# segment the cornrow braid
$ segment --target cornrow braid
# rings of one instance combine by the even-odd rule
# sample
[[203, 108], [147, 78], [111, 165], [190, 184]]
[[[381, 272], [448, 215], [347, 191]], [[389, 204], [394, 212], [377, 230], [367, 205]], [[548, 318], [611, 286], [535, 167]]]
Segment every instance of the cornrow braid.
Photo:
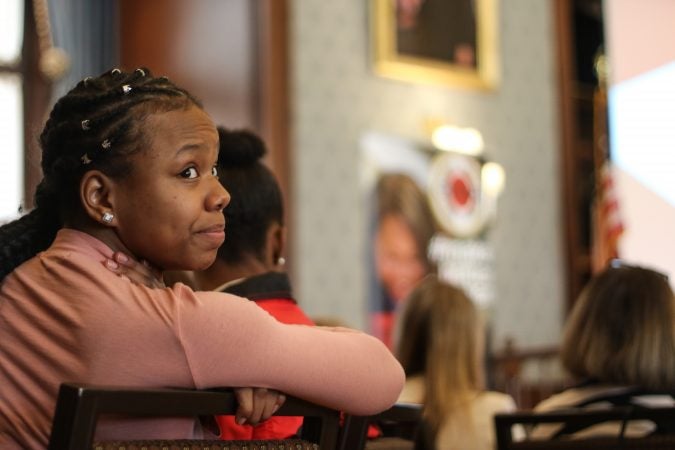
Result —
[[0, 227], [0, 280], [22, 263], [51, 245], [58, 230], [80, 211], [79, 182], [86, 171], [96, 169], [113, 178], [125, 178], [133, 169], [130, 157], [142, 149], [148, 142], [141, 124], [148, 115], [196, 106], [201, 108], [201, 103], [184, 90], [171, 83], [166, 77], [153, 77], [149, 69], [141, 68], [129, 73], [114, 68], [95, 78], [86, 77], [55, 103], [39, 139], [42, 155], [43, 178], [35, 192], [35, 209], [19, 219]]

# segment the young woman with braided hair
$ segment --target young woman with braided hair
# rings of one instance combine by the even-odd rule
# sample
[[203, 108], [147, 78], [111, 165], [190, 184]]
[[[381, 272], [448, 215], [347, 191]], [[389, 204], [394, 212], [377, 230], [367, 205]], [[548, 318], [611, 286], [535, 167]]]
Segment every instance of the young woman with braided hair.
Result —
[[[220, 386], [257, 387], [257, 391], [246, 390], [240, 418], [254, 423], [270, 415], [279, 398], [265, 389], [276, 390], [351, 413], [365, 415], [385, 409], [395, 401], [404, 381], [401, 367], [379, 341], [360, 332], [279, 323], [252, 302], [223, 292], [195, 292], [181, 283], [165, 289], [162, 279], [163, 270], [202, 270], [211, 265], [225, 236], [223, 209], [231, 199], [217, 179], [218, 135], [214, 124], [195, 99], [165, 78], [154, 78], [146, 68], [127, 73], [115, 69], [95, 78], [85, 78], [55, 104], [41, 136], [43, 179], [35, 191], [35, 209], [22, 218], [0, 228], [0, 447], [4, 449], [45, 449], [59, 384], [65, 380], [107, 385], [206, 388]], [[178, 418], [150, 420], [109, 420], [101, 422], [97, 438], [190, 438], [206, 433], [195, 420]], [[113, 272], [119, 261], [148, 275], [148, 283], [137, 284]], [[122, 262], [122, 253], [131, 259]]]

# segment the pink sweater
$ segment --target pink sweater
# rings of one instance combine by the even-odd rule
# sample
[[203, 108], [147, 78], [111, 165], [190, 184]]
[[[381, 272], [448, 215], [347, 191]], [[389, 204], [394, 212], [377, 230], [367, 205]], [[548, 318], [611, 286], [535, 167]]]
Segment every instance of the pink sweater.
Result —
[[[213, 292], [194, 292], [183, 284], [164, 289], [149, 289], [120, 278], [106, 269], [102, 263], [113, 251], [90, 235], [64, 228], [48, 250], [26, 262], [5, 278], [0, 287], [0, 449], [37, 449], [46, 448], [59, 384], [65, 380], [107, 385], [204, 388], [222, 386], [255, 386], [271, 388], [353, 414], [368, 415], [385, 409], [395, 402], [404, 382], [404, 374], [398, 362], [378, 340], [360, 332], [279, 323], [254, 303], [228, 294]], [[97, 438], [173, 438], [200, 437], [201, 429], [192, 419], [158, 419], [132, 422], [102, 422]]]

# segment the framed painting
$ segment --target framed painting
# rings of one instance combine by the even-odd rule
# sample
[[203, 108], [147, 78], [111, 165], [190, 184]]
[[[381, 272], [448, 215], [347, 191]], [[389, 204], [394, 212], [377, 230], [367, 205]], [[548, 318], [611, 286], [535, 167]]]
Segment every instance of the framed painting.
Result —
[[495, 90], [499, 81], [499, 69], [497, 45], [498, 0], [371, 0], [371, 36], [374, 70], [378, 75], [410, 82], [438, 84], [462, 88], [484, 90]]

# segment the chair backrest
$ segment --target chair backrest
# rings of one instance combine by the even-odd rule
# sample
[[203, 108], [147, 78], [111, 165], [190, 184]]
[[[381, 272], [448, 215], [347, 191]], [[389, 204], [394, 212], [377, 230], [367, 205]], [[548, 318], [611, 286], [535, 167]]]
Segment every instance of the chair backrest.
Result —
[[[592, 410], [581, 408], [547, 412], [520, 412], [495, 415], [495, 423], [497, 446], [498, 450], [555, 450], [587, 449], [591, 450], [620, 449], [675, 449], [675, 408], [647, 408], [626, 406]], [[549, 424], [559, 424], [571, 430], [582, 430], [588, 427], [608, 422], [620, 423], [623, 430], [631, 421], [646, 421], [654, 423], [658, 427], [659, 433], [638, 437], [631, 437], [624, 434], [587, 437], [567, 436], [559, 438], [514, 440], [513, 425], [522, 425], [527, 431], [538, 425]]]
[[[237, 406], [236, 396], [232, 390], [149, 389], [143, 388], [109, 387], [67, 383], [61, 385], [58, 396], [48, 450], [75, 450], [92, 449], [97, 420], [101, 414], [117, 414], [131, 416], [149, 417], [231, 415], [235, 414]], [[303, 441], [314, 443], [316, 448], [329, 450], [337, 447], [339, 427], [339, 412], [290, 396], [286, 396], [286, 401], [275, 414], [281, 416], [303, 416], [304, 420], [299, 438]], [[200, 449], [236, 448], [240, 447], [218, 447], [216, 442], [210, 442], [209, 446], [195, 446]], [[180, 449], [193, 447], [187, 445], [188, 441], [181, 441]], [[282, 447], [287, 449], [306, 448], [298, 445]], [[128, 447], [117, 445], [114, 449], [123, 448], [135, 448], [130, 443]], [[277, 448], [267, 444], [267, 449]], [[195, 445], [204, 441], [194, 441]], [[102, 445], [98, 448], [106, 448]]]
[[389, 431], [385, 434], [398, 438], [405, 438], [412, 441], [415, 437], [416, 432], [422, 417], [422, 406], [419, 404], [405, 403], [397, 403], [390, 408], [376, 415], [370, 416], [361, 416], [345, 415], [343, 425], [341, 430], [339, 446], [339, 450], [361, 450], [365, 448], [367, 439], [368, 429], [371, 424], [376, 424], [383, 428], [384, 431], [396, 429], [393, 433]]

